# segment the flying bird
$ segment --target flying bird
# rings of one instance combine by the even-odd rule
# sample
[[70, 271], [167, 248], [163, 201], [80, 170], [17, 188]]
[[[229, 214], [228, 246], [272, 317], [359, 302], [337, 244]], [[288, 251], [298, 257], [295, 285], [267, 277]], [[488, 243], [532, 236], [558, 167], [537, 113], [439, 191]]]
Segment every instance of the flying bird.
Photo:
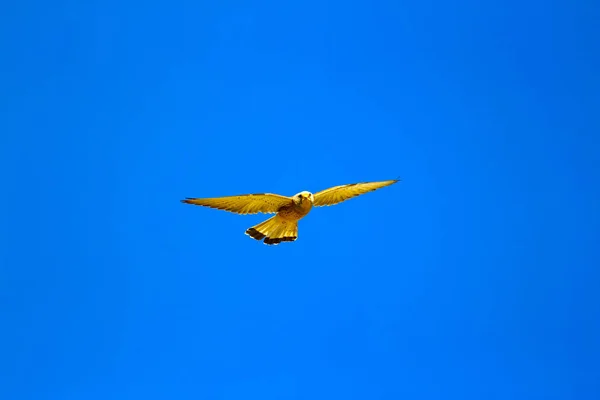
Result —
[[259, 241], [264, 239], [264, 243], [268, 245], [274, 245], [284, 242], [294, 242], [298, 236], [298, 221], [306, 216], [313, 207], [329, 206], [343, 202], [352, 198], [397, 183], [399, 179], [376, 182], [365, 182], [335, 186], [314, 194], [307, 191], [303, 191], [291, 197], [268, 193], [249, 194], [212, 198], [187, 198], [180, 201], [183, 203], [208, 207], [227, 211], [238, 214], [252, 214], [263, 213], [276, 215], [246, 230], [247, 235]]

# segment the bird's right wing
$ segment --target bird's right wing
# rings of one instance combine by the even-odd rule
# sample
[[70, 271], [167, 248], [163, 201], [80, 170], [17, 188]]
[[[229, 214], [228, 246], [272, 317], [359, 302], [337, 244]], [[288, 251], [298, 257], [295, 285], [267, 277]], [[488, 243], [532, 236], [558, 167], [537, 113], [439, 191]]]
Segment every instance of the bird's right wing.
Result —
[[275, 194], [267, 193], [262, 193], [258, 194], [250, 194], [213, 198], [187, 198], [181, 202], [188, 204], [198, 205], [227, 211], [239, 214], [274, 213], [277, 213], [280, 208], [293, 202], [292, 198]]

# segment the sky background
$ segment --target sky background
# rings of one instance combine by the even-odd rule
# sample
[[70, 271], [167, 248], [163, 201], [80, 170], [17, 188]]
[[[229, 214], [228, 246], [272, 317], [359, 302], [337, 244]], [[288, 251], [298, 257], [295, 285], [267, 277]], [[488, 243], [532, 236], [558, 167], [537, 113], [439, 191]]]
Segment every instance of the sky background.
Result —
[[[370, 399], [600, 399], [600, 193], [600, 53], [599, 4], [580, 1], [293, 1], [23, 1], [0, 5], [0, 163], [3, 187], [0, 205], [0, 398], [8, 400], [151, 399]], [[403, 182], [330, 208], [316, 209], [300, 223], [298, 241], [270, 247], [244, 236], [245, 229], [267, 218], [263, 215], [241, 216], [179, 203], [182, 198], [269, 192], [292, 195], [302, 190], [317, 191], [337, 184], [400, 178]]]

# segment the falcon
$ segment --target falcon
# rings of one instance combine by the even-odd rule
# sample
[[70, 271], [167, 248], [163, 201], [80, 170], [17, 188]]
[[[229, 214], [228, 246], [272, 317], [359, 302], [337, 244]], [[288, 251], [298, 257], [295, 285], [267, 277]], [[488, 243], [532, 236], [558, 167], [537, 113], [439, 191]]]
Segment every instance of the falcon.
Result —
[[312, 207], [331, 206], [361, 195], [397, 183], [399, 179], [385, 181], [357, 183], [335, 186], [313, 194], [307, 191], [303, 191], [291, 197], [268, 193], [249, 194], [211, 198], [187, 198], [180, 201], [183, 203], [213, 208], [244, 215], [262, 213], [276, 215], [246, 230], [245, 234], [256, 240], [264, 240], [265, 245], [276, 245], [282, 242], [294, 242], [298, 236], [298, 221], [303, 218], [311, 211]]

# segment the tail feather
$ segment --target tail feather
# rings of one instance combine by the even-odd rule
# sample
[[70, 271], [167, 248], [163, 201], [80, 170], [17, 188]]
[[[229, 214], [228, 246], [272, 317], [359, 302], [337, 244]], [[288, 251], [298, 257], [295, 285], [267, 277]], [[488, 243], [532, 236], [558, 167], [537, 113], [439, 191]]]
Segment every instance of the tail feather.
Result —
[[264, 240], [264, 243], [268, 245], [275, 245], [284, 242], [291, 242], [296, 240], [298, 235], [298, 222], [294, 221], [284, 220], [277, 215], [269, 219], [246, 230], [245, 233], [256, 240]]

